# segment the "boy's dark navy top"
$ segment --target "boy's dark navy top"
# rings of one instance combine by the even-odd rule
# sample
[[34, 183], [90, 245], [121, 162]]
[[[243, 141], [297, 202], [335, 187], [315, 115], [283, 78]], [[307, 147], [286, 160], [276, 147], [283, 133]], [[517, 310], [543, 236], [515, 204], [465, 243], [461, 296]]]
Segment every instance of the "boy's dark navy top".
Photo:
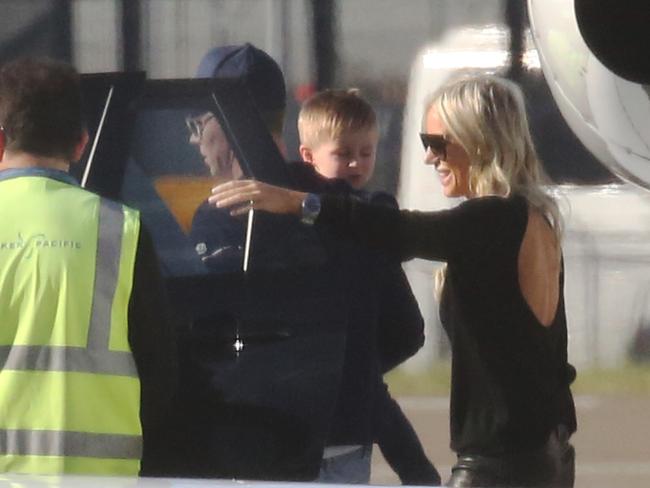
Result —
[[452, 209], [432, 212], [406, 211], [371, 205], [341, 196], [324, 195], [317, 227], [325, 226], [395, 254], [403, 260], [418, 258], [448, 262], [440, 309], [441, 319], [452, 344], [452, 371], [450, 417], [451, 448], [459, 454], [506, 455], [537, 448], [546, 442], [551, 431], [562, 423], [573, 433], [576, 429], [575, 409], [569, 386], [575, 377], [575, 369], [567, 362], [567, 330], [563, 292], [564, 278], [560, 276], [560, 297], [554, 322], [547, 328], [540, 324], [521, 293], [518, 275], [518, 254], [528, 222], [528, 204], [522, 196], [473, 198]]

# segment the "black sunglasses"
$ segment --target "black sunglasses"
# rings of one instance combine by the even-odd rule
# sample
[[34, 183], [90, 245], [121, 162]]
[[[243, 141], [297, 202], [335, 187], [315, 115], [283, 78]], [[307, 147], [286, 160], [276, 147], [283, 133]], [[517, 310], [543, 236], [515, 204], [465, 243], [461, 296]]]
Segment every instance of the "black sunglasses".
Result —
[[215, 117], [212, 113], [196, 117], [192, 117], [188, 116], [185, 120], [188, 129], [192, 137], [196, 138], [197, 140], [201, 139], [205, 125], [208, 121]]
[[447, 155], [447, 145], [451, 142], [443, 135], [437, 134], [419, 133], [425, 151], [429, 148], [433, 154], [438, 157], [442, 159], [446, 159]]

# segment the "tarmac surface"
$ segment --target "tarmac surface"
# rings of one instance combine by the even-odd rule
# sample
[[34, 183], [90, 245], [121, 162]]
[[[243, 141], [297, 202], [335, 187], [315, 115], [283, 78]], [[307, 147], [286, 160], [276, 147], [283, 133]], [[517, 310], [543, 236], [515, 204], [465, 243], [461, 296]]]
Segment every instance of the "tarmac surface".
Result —
[[[576, 401], [579, 426], [578, 431], [571, 439], [576, 449], [576, 488], [650, 488], [650, 396], [577, 396]], [[455, 457], [449, 448], [448, 417], [448, 397], [403, 397], [399, 402], [416, 429], [428, 455], [440, 472], [444, 482], [448, 479]], [[399, 480], [381, 457], [379, 450], [374, 448], [371, 484], [399, 485]]]

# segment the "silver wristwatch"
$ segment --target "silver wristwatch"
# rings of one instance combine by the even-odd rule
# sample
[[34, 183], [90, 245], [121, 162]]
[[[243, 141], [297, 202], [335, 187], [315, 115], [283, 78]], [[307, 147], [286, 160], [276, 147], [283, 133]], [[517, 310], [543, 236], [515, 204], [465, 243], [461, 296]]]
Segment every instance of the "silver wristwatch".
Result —
[[312, 225], [314, 224], [321, 210], [321, 200], [319, 195], [312, 193], [308, 193], [302, 202], [301, 207], [301, 222], [305, 224]]

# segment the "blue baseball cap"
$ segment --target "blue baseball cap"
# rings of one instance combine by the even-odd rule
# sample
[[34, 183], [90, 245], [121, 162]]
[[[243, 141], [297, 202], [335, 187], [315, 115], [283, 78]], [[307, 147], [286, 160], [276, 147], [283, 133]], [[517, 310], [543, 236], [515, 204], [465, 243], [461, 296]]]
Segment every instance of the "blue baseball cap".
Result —
[[283, 74], [277, 62], [265, 52], [249, 43], [241, 45], [232, 45], [215, 47], [206, 53], [199, 64], [196, 74], [196, 78], [243, 78], [259, 110], [264, 111], [284, 110], [286, 103], [286, 88]]

